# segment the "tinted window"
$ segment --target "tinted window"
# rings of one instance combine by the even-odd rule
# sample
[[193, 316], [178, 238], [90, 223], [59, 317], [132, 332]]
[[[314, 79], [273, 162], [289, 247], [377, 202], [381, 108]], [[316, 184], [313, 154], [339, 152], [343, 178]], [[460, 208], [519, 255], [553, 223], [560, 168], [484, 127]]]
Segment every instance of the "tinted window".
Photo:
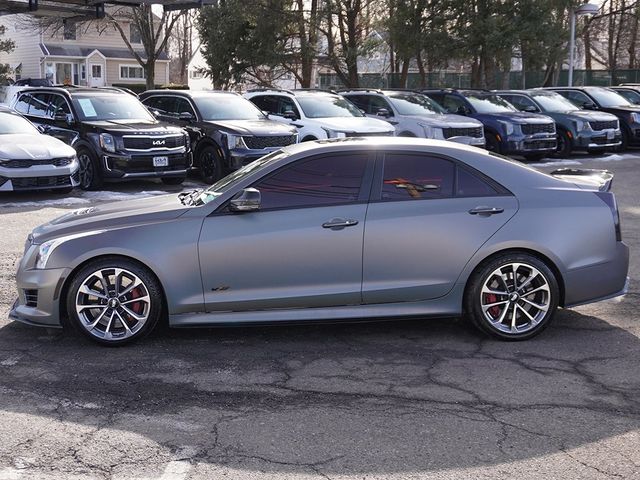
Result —
[[369, 101], [367, 95], [344, 95], [345, 99], [346, 98], [360, 109], [367, 113], [371, 113], [369, 110]]
[[288, 111], [292, 111], [299, 117], [299, 112], [293, 101], [287, 97], [279, 95], [261, 95], [250, 98], [251, 102], [255, 104], [259, 109], [275, 115], [282, 116]]
[[175, 103], [175, 97], [168, 96], [166, 97], [161, 97], [157, 96], [144, 100], [143, 103], [151, 109], [157, 111], [161, 114], [165, 114], [173, 112]]
[[311, 160], [297, 162], [254, 185], [261, 193], [262, 199], [261, 209], [323, 206], [327, 205], [354, 202], [358, 200], [363, 176], [367, 162], [367, 154], [352, 154], [318, 158]]
[[28, 114], [31, 115], [41, 117], [46, 117], [47, 115], [48, 104], [49, 94], [43, 93], [37, 93], [35, 94], [30, 94], [26, 96], [25, 100], [28, 105]]
[[60, 95], [53, 94], [50, 98], [49, 111], [49, 115], [52, 119], [57, 115], [66, 115], [71, 114], [70, 108], [65, 98]]
[[393, 110], [386, 100], [382, 97], [378, 96], [373, 96], [373, 95], [369, 97], [370, 102], [367, 111], [366, 109], [367, 113], [377, 115], [381, 109], [386, 109], [392, 117], [393, 115]]
[[462, 168], [457, 168], [457, 179], [456, 196], [465, 197], [472, 197], [493, 196], [499, 193], [490, 185], [486, 183], [486, 182], [470, 172]]
[[445, 110], [450, 113], [456, 113], [463, 114], [466, 112], [467, 108], [466, 102], [461, 98], [457, 96], [451, 95], [445, 95], [442, 101], [442, 105]]
[[453, 192], [455, 173], [455, 164], [450, 161], [426, 155], [412, 154], [387, 154], [384, 163], [382, 194], [382, 200], [386, 201], [401, 200], [412, 200], [448, 198], [453, 196]]
[[178, 115], [185, 113], [189, 113], [195, 117], [195, 113], [190, 103], [187, 99], [177, 97], [175, 100], [174, 113]]

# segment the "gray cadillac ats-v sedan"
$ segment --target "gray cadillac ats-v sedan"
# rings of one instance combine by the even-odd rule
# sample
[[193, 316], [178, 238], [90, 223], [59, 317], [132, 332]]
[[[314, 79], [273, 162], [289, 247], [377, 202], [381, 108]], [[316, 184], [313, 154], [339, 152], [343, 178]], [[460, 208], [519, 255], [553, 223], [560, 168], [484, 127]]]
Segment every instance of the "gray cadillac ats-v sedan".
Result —
[[569, 307], [624, 294], [628, 268], [628, 248], [621, 240], [618, 210], [610, 189], [611, 175], [604, 171], [562, 170], [550, 175], [475, 148], [441, 141], [395, 138], [347, 138], [294, 145], [262, 158], [224, 178], [206, 190], [110, 204], [75, 211], [35, 229], [27, 241], [17, 276], [19, 296], [10, 314], [15, 320], [46, 327], [72, 326], [99, 344], [120, 345], [145, 336], [161, 320], [178, 327], [232, 324], [400, 317], [455, 317], [463, 315], [484, 332], [505, 340], [528, 339], [548, 326], [558, 306]]

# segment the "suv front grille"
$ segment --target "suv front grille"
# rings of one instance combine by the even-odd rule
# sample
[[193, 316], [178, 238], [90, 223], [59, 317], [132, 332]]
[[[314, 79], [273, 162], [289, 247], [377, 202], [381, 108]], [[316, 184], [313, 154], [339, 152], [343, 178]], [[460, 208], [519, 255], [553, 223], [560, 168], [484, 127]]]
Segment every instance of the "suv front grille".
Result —
[[159, 136], [146, 136], [140, 135], [138, 136], [123, 136], [124, 148], [128, 150], [142, 150], [142, 151], [179, 148], [185, 146], [185, 135]]
[[542, 139], [540, 140], [525, 140], [524, 145], [524, 150], [535, 150], [552, 149], [556, 149], [557, 145], [556, 139]]
[[29, 168], [33, 166], [52, 165], [58, 167], [66, 166], [72, 163], [74, 157], [67, 157], [63, 158], [57, 158], [41, 160], [28, 159], [18, 160], [12, 160], [8, 161], [1, 166], [8, 168]]
[[547, 123], [545, 124], [525, 124], [521, 125], [522, 133], [526, 135], [536, 134], [541, 133], [555, 133], [555, 123]]
[[25, 299], [25, 305], [28, 307], [35, 308], [37, 307], [38, 299], [38, 290], [36, 289], [24, 289], [23, 291]]
[[613, 120], [609, 121], [590, 121], [589, 124], [592, 130], [597, 131], [609, 129], [617, 129], [618, 127], [618, 121], [616, 120]]
[[251, 136], [243, 137], [246, 144], [249, 149], [262, 149], [272, 147], [281, 147], [289, 145], [296, 143], [296, 135], [286, 135], [284, 136]]
[[69, 176], [52, 176], [48, 177], [38, 177], [16, 178], [12, 178], [11, 180], [14, 190], [29, 189], [41, 189], [61, 187], [72, 186], [71, 181]]
[[443, 128], [443, 135], [445, 139], [452, 138], [450, 137], [464, 136], [478, 138], [483, 138], [483, 127], [475, 127], [473, 128]]

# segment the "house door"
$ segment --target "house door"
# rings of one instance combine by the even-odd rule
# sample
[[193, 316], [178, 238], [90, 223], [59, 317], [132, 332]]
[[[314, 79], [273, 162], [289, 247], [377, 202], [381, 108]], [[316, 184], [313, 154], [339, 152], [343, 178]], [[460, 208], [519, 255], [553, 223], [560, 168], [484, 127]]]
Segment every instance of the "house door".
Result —
[[101, 87], [105, 85], [104, 76], [104, 69], [102, 64], [90, 64], [90, 87]]
[[63, 84], [68, 85], [73, 83], [72, 64], [70, 63], [55, 63], [55, 84]]

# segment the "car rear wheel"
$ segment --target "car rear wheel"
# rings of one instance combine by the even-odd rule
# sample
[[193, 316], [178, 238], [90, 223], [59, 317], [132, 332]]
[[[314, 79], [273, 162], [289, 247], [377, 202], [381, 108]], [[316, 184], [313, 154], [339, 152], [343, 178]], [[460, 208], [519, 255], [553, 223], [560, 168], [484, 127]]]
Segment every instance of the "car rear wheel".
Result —
[[76, 330], [93, 341], [103, 345], [114, 346], [123, 345], [142, 338], [154, 328], [163, 311], [163, 294], [157, 279], [145, 268], [131, 261], [119, 257], [92, 262], [86, 266], [73, 277], [67, 296], [66, 303], [69, 319]]
[[80, 188], [84, 190], [96, 190], [102, 187], [103, 183], [100, 173], [98, 161], [90, 150], [84, 148], [80, 148], [77, 153], [79, 164]]
[[465, 295], [465, 314], [475, 326], [488, 335], [505, 340], [524, 340], [535, 336], [550, 324], [557, 308], [559, 300], [559, 289], [557, 279], [549, 267], [539, 259], [531, 255], [523, 253], [508, 253], [494, 258], [478, 267], [470, 279]]
[[180, 185], [185, 181], [186, 177], [167, 177], [160, 180], [166, 185]]
[[218, 181], [222, 176], [222, 162], [214, 146], [207, 146], [202, 149], [199, 155], [198, 163], [203, 181], [209, 184], [212, 184]]

